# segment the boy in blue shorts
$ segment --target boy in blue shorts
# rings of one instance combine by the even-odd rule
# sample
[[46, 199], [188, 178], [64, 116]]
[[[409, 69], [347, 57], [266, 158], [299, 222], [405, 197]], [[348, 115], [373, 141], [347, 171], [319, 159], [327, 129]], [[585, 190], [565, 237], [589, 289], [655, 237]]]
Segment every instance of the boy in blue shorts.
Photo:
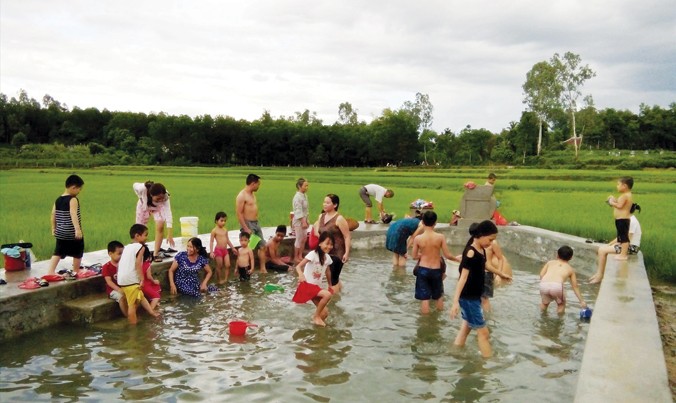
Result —
[[493, 222], [487, 220], [477, 224], [471, 224], [469, 231], [471, 236], [463, 252], [461, 262], [459, 267], [460, 275], [457, 285], [450, 314], [451, 319], [455, 318], [460, 310], [462, 314], [463, 322], [454, 342], [455, 346], [463, 346], [471, 330], [477, 330], [478, 346], [483, 357], [488, 358], [493, 354], [489, 339], [489, 331], [483, 316], [483, 311], [481, 307], [481, 296], [483, 292], [486, 261], [485, 248], [489, 247], [497, 235], [497, 228]]
[[422, 215], [423, 233], [415, 237], [413, 243], [413, 257], [419, 260], [413, 273], [416, 277], [415, 299], [421, 300], [421, 313], [425, 314], [429, 313], [430, 307], [430, 299], [436, 300], [436, 307], [438, 311], [443, 310], [443, 280], [446, 276], [445, 273], [446, 267], [444, 259], [440, 255], [452, 260], [459, 261], [456, 257], [452, 255], [448, 248], [444, 235], [435, 232], [434, 229], [437, 219], [437, 215], [432, 211], [427, 211]]

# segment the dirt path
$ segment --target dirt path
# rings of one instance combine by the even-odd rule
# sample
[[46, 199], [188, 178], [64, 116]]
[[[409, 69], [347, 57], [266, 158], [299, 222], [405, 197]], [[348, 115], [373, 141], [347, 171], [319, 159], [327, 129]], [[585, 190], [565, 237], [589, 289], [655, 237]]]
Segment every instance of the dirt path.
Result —
[[665, 358], [671, 391], [673, 400], [676, 401], [676, 291], [673, 286], [663, 285], [652, 286], [654, 300], [662, 341]]

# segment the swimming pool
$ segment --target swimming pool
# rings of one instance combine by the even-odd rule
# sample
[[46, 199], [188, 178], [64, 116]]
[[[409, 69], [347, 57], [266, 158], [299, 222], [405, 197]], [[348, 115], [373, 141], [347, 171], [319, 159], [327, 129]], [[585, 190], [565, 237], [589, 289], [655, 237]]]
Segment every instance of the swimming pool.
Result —
[[[197, 301], [186, 297], [165, 297], [160, 321], [143, 316], [140, 326], [129, 328], [123, 318], [87, 328], [60, 326], [3, 343], [0, 358], [0, 391], [5, 401], [147, 399], [155, 401], [199, 401], [244, 396], [251, 401], [406, 401], [415, 400], [480, 401], [573, 400], [588, 324], [579, 322], [577, 301], [568, 287], [569, 306], [566, 315], [560, 319], [550, 305], [550, 314], [542, 316], [539, 311], [538, 274], [541, 263], [508, 253], [515, 270], [515, 283], [496, 289], [492, 303], [494, 312], [488, 319], [495, 358], [481, 360], [474, 333], [463, 350], [452, 346], [460, 321], [448, 318], [449, 300], [444, 312], [421, 316], [413, 292], [415, 279], [409, 271], [391, 269], [390, 254], [383, 250], [356, 251], [340, 278], [346, 283], [345, 292], [331, 303], [327, 329], [314, 327], [310, 322], [313, 304], [297, 305], [290, 301], [296, 286], [294, 274], [254, 276], [250, 283], [231, 282], [225, 290]], [[249, 329], [245, 339], [228, 336], [227, 322], [237, 317], [260, 325]], [[264, 293], [263, 284], [276, 283], [285, 286], [285, 293]], [[594, 302], [596, 289], [580, 284], [585, 300]], [[447, 300], [454, 293], [455, 278], [445, 280]], [[451, 265], [449, 274], [457, 270]]]

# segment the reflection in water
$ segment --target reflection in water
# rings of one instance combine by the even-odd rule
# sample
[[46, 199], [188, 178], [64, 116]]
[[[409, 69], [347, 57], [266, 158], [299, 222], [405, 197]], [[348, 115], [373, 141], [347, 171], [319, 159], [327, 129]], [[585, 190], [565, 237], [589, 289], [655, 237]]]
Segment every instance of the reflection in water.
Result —
[[321, 386], [346, 383], [350, 377], [350, 372], [340, 368], [340, 365], [351, 350], [349, 343], [352, 339], [351, 331], [328, 328], [323, 329], [303, 329], [295, 331], [292, 338], [296, 345], [295, 357], [299, 362], [296, 367], [304, 373], [304, 379], [316, 386]]
[[[490, 327], [496, 357], [482, 361], [473, 336], [461, 350], [451, 345], [461, 321], [450, 321], [447, 302], [445, 311], [422, 316], [414, 296], [415, 277], [405, 269], [392, 269], [389, 252], [372, 250], [354, 253], [344, 274], [346, 287], [331, 303], [327, 328], [317, 328], [309, 322], [310, 305], [297, 305], [290, 302], [297, 283], [294, 273], [257, 275], [247, 283], [231, 282], [220, 292], [199, 299], [167, 296], [161, 306], [162, 317], [156, 320], [142, 314], [140, 325], [130, 328], [123, 318], [86, 328], [61, 326], [4, 343], [0, 357], [0, 396], [2, 401], [75, 400], [112, 401], [123, 400], [174, 401], [205, 401], [239, 399], [255, 402], [288, 401], [476, 401], [537, 401], [545, 390], [552, 400], [571, 401], [588, 325], [580, 323], [572, 306], [563, 318], [540, 316], [537, 287], [540, 264], [509, 255], [516, 269], [514, 283], [496, 290]], [[241, 337], [229, 336], [228, 322], [237, 319], [259, 324]], [[586, 301], [594, 301], [596, 288], [580, 287]], [[283, 286], [284, 292], [264, 293], [267, 282]], [[456, 279], [445, 280], [446, 298], [450, 298]]]

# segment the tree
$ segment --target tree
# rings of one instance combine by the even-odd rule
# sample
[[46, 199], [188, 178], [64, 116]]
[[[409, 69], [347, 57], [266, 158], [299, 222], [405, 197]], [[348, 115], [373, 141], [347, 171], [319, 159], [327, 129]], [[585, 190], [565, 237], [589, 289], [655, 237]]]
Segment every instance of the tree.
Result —
[[542, 147], [542, 129], [543, 123], [550, 115], [552, 110], [558, 107], [562, 90], [562, 86], [557, 79], [556, 71], [555, 67], [543, 60], [542, 62], [536, 63], [526, 76], [526, 81], [522, 86], [525, 97], [523, 101], [538, 118], [538, 126], [537, 155], [540, 155]]
[[358, 123], [358, 119], [357, 110], [354, 110], [352, 106], [349, 102], [344, 102], [339, 105], [339, 123], [346, 125], [355, 125]]
[[[430, 129], [433, 119], [433, 106], [429, 99], [429, 95], [417, 92], [415, 102], [408, 101], [407, 100], [401, 108], [408, 111], [417, 119], [418, 133], [419, 137], [423, 135], [426, 131]], [[427, 142], [423, 142], [423, 151], [425, 164], [428, 164], [427, 157]]]
[[570, 114], [571, 122], [572, 139], [575, 149], [576, 159], [578, 156], [578, 150], [582, 143], [582, 137], [578, 137], [576, 130], [575, 115], [577, 108], [577, 99], [582, 95], [580, 87], [589, 79], [597, 75], [588, 65], [581, 65], [581, 60], [580, 56], [571, 52], [566, 52], [562, 58], [556, 52], [550, 62], [556, 70], [557, 76], [557, 80], [562, 88], [561, 97], [561, 101]]

